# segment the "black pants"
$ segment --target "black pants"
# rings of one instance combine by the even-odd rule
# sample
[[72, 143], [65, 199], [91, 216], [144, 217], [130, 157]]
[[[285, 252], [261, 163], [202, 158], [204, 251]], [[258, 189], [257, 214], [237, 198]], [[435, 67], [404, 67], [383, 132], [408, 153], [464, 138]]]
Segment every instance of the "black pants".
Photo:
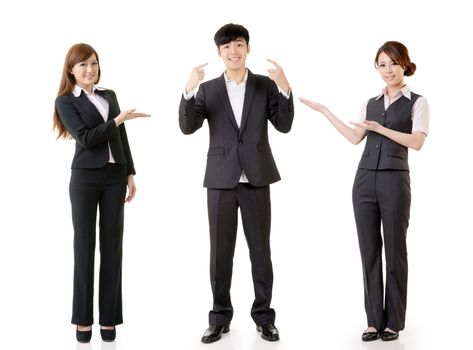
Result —
[[99, 209], [100, 249], [99, 304], [100, 324], [105, 326], [116, 325], [122, 323], [122, 294], [121, 290], [122, 266], [122, 247], [124, 212], [124, 204], [127, 182], [126, 166], [108, 163], [105, 167], [97, 169], [72, 169], [70, 185], [70, 194], [74, 232], [74, 275], [72, 324], [81, 325], [93, 325], [94, 263], [96, 232], [97, 205]]
[[210, 266], [210, 276], [213, 295], [213, 308], [209, 313], [209, 325], [225, 325], [230, 323], [233, 315], [233, 308], [231, 303], [230, 292], [234, 252], [236, 240], [238, 218], [238, 206], [241, 212], [243, 227], [250, 253], [255, 299], [251, 309], [251, 315], [256, 324], [261, 325], [275, 322], [275, 311], [270, 306], [272, 295], [273, 275], [270, 250], [270, 232], [271, 214], [270, 193], [269, 186], [261, 187], [254, 187], [249, 184], [240, 183], [233, 189], [208, 189], [208, 209], [210, 232], [211, 253]]
[[[408, 269], [406, 237], [409, 220], [411, 199], [410, 188], [410, 179], [408, 171], [388, 170], [377, 171], [371, 170], [359, 169], [356, 175], [353, 190], [353, 203], [362, 262], [364, 284], [365, 306], [367, 315], [368, 325], [380, 329], [388, 327], [396, 331], [404, 329], [407, 297], [407, 285]], [[384, 241], [386, 268], [386, 291], [384, 296], [382, 262], [382, 252], [383, 240], [381, 234], [381, 223]]]

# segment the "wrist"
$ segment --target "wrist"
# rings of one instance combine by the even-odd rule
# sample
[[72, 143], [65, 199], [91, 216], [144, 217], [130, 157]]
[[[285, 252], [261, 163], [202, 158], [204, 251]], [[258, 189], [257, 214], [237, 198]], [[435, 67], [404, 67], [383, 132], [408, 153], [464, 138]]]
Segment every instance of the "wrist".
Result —
[[196, 86], [190, 85], [189, 84], [185, 86], [185, 90], [186, 94], [187, 95], [194, 91], [195, 87]]
[[118, 126], [124, 122], [123, 116], [120, 115], [115, 118], [116, 126]]
[[290, 87], [289, 84], [283, 84], [279, 85], [279, 87], [285, 94], [289, 96], [290, 91]]

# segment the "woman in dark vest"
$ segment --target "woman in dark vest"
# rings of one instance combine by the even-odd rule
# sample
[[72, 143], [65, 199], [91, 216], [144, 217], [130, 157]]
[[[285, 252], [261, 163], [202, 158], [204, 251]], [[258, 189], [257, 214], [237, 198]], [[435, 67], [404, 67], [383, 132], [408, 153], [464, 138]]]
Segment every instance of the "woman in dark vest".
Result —
[[[412, 92], [404, 82], [404, 77], [413, 75], [417, 66], [410, 60], [407, 48], [401, 43], [394, 41], [388, 41], [380, 47], [375, 57], [375, 66], [386, 85], [381, 94], [368, 100], [363, 106], [359, 120], [351, 123], [355, 128], [349, 127], [338, 118], [326, 107], [318, 103], [301, 98], [301, 102], [324, 115], [342, 135], [355, 145], [359, 143], [366, 137], [366, 143], [355, 178], [353, 189], [353, 204], [362, 262], [364, 285], [365, 305], [368, 327], [362, 334], [362, 341], [371, 341], [380, 338], [385, 341], [393, 340], [399, 338], [399, 331], [404, 329], [407, 294], [407, 283], [408, 267], [406, 241], [406, 235], [409, 221], [411, 197], [408, 158], [408, 147], [420, 151], [428, 133], [429, 111], [427, 100], [423, 97]], [[386, 269], [386, 290], [383, 289], [382, 251], [384, 237]]]
[[133, 110], [121, 111], [114, 91], [96, 86], [100, 78], [100, 69], [98, 53], [89, 45], [81, 43], [72, 46], [66, 55], [59, 89], [55, 104], [53, 123], [59, 138], [74, 138], [76, 142], [69, 189], [71, 203], [74, 232], [74, 275], [72, 323], [77, 325], [76, 337], [79, 342], [89, 342], [92, 334], [93, 314], [94, 266], [97, 207], [100, 213], [99, 223], [100, 231], [100, 267], [99, 290], [100, 333], [103, 341], [113, 341], [116, 335], [115, 326], [122, 323], [122, 305], [121, 282], [123, 227], [124, 223], [124, 202], [130, 202], [134, 197], [136, 190], [133, 177], [135, 170], [124, 122], [136, 118], [150, 116]]

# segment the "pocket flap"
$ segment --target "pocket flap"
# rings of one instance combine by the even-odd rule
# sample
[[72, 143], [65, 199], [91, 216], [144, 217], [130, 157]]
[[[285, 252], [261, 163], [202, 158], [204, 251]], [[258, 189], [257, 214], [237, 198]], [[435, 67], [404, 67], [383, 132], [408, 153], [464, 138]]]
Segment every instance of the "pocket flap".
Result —
[[207, 156], [211, 156], [224, 155], [225, 153], [225, 148], [223, 147], [213, 147], [208, 150], [208, 152]]
[[403, 159], [407, 159], [407, 150], [400, 148], [395, 148], [393, 149], [389, 149], [388, 154], [391, 157], [395, 157]]

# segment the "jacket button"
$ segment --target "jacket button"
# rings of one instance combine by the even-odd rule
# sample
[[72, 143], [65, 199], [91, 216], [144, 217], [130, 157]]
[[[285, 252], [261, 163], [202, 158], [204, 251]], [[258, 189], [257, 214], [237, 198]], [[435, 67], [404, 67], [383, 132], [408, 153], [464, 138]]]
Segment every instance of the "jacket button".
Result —
[[382, 112], [381, 117], [384, 117], [385, 115], [385, 113], [383, 113]]
[[241, 140], [239, 140], [239, 144], [242, 145], [243, 143], [243, 141]]
[[375, 147], [378, 148], [379, 148], [379, 145], [377, 143]]

